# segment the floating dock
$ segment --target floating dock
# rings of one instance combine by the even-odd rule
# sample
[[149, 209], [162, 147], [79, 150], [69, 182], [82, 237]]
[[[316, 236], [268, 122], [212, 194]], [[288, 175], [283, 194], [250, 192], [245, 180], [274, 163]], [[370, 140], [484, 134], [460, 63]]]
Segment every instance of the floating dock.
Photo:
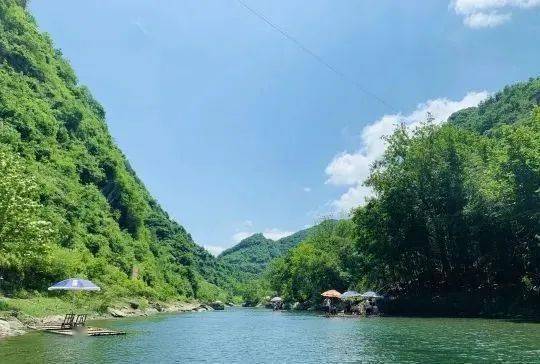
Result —
[[78, 328], [78, 329], [63, 328], [59, 325], [49, 325], [51, 326], [33, 327], [33, 329], [40, 331], [44, 331], [56, 334], [64, 335], [69, 336], [83, 335], [90, 336], [105, 336], [120, 335], [124, 335], [127, 333], [123, 331], [118, 331], [109, 329], [92, 327], [86, 327], [82, 329]]

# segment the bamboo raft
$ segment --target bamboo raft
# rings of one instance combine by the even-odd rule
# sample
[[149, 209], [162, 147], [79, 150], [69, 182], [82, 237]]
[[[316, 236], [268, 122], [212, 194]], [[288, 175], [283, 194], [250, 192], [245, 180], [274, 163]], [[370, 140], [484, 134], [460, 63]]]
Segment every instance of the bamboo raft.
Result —
[[125, 335], [126, 332], [100, 328], [88, 327], [84, 330], [62, 329], [49, 329], [44, 331], [56, 334], [72, 336], [80, 335], [93, 336], [104, 336], [121, 335]]
[[47, 325], [49, 326], [34, 327], [30, 327], [33, 329], [39, 331], [43, 331], [61, 335], [72, 336], [80, 335], [91, 336], [104, 336], [121, 335], [125, 335], [127, 332], [109, 329], [93, 327], [85, 327], [84, 329], [74, 328], [76, 329], [68, 328], [62, 328], [61, 325]]
[[80, 335], [93, 336], [125, 335], [126, 332], [86, 326], [86, 322], [87, 314], [76, 315], [71, 313], [66, 315], [63, 322], [58, 325], [46, 325], [35, 327], [30, 327], [35, 330], [49, 332], [57, 334], [72, 336]]

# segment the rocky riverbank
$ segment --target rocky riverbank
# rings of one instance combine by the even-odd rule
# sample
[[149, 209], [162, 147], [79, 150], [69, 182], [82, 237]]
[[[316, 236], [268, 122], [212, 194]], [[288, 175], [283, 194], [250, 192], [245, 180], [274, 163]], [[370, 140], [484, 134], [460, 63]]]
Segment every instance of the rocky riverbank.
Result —
[[21, 322], [18, 318], [14, 317], [6, 317], [1, 319], [0, 320], [0, 339], [11, 336], [16, 336], [21, 335], [27, 332], [27, 326]]
[[[134, 301], [122, 306], [109, 307], [105, 313], [93, 313], [88, 315], [88, 320], [119, 318], [148, 316], [161, 313], [203, 312], [204, 311], [222, 310], [227, 306], [234, 306], [231, 303], [225, 304], [219, 301], [204, 304], [196, 302], [153, 303], [144, 308]], [[50, 315], [42, 317], [34, 317], [14, 311], [5, 311], [0, 313], [0, 339], [12, 336], [16, 336], [24, 334], [36, 327], [51, 325], [60, 325], [63, 321], [64, 315]]]
[[191, 312], [197, 312], [219, 310], [224, 310], [226, 306], [234, 306], [230, 303], [226, 305], [220, 301], [216, 301], [211, 303], [203, 304], [196, 302], [186, 302], [164, 303], [156, 303], [144, 308], [140, 308], [136, 303], [132, 302], [121, 307], [112, 308], [108, 308], [107, 313], [112, 317], [122, 317], [145, 316], [160, 313]]

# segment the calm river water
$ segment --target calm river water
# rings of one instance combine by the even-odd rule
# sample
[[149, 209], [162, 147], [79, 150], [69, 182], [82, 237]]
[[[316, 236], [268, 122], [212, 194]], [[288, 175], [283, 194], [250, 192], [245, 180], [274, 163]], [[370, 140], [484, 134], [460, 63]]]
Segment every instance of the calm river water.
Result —
[[265, 309], [229, 309], [220, 312], [191, 313], [99, 322], [99, 325], [128, 331], [128, 335], [115, 337], [89, 337], [75, 338], [43, 333], [33, 333], [0, 341], [0, 363], [265, 363], [460, 363], [493, 362], [540, 363], [540, 324], [478, 319], [372, 318], [332, 318], [306, 313], [273, 312]]

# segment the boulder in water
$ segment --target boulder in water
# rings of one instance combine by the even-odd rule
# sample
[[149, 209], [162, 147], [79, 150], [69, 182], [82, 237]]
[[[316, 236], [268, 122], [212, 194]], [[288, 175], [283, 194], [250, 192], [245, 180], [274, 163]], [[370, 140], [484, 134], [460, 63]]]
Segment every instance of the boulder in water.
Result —
[[108, 308], [107, 310], [110, 315], [114, 317], [126, 317], [126, 313], [120, 310], [115, 309], [111, 308]]
[[225, 304], [223, 302], [219, 301], [215, 301], [209, 304], [209, 305], [212, 309], [217, 310], [224, 310], [225, 308]]
[[1, 319], [0, 322], [0, 338], [3, 337], [20, 335], [26, 333], [24, 325], [17, 319], [15, 318], [11, 318], [7, 320]]

